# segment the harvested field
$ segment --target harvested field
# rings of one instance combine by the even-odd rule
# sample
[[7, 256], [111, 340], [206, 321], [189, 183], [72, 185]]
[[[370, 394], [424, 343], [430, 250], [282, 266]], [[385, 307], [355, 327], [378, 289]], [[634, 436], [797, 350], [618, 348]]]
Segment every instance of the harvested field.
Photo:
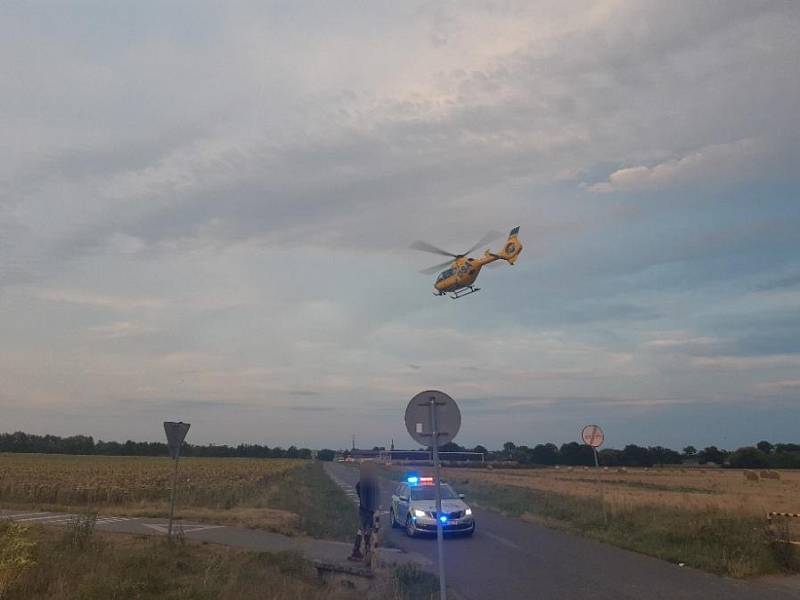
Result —
[[[165, 516], [172, 483], [173, 463], [169, 458], [47, 455], [41, 454], [0, 454], [0, 506], [7, 508], [22, 508], [71, 511], [89, 508], [105, 514], [136, 516]], [[179, 465], [179, 486], [177, 514], [182, 518], [215, 521], [283, 531], [296, 531], [297, 516], [283, 506], [274, 506], [272, 500], [279, 492], [291, 471], [309, 465], [309, 461], [286, 459], [182, 458]]]
[[[599, 478], [606, 503], [612, 508], [636, 507], [646, 505], [665, 506], [693, 510], [716, 509], [754, 516], [764, 516], [768, 511], [800, 512], [800, 471], [747, 471], [712, 468], [678, 468], [624, 469], [600, 469]], [[474, 479], [482, 482], [514, 486], [580, 497], [598, 496], [598, 473], [593, 469], [578, 467], [539, 469], [465, 469], [449, 470], [446, 475], [454, 480]]]

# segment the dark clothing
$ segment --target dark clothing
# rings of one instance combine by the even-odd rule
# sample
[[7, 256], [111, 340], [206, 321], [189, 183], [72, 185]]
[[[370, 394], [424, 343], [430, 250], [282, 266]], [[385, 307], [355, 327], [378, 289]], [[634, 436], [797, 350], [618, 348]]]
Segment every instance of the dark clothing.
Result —
[[356, 492], [359, 498], [359, 509], [367, 511], [371, 513], [378, 509], [379, 501], [379, 492], [377, 484], [371, 481], [367, 481], [363, 486], [360, 480], [355, 487]]
[[371, 544], [373, 529], [375, 526], [374, 518], [379, 506], [379, 488], [374, 477], [366, 476], [362, 473], [362, 479], [356, 484], [355, 489], [359, 499], [359, 531], [355, 538], [353, 551], [349, 560], [360, 560], [363, 558], [360, 550], [363, 538], [365, 549], [365, 554], [369, 555], [371, 551]]
[[362, 531], [367, 532], [371, 530], [373, 526], [374, 516], [374, 511], [369, 511], [359, 507], [359, 524]]

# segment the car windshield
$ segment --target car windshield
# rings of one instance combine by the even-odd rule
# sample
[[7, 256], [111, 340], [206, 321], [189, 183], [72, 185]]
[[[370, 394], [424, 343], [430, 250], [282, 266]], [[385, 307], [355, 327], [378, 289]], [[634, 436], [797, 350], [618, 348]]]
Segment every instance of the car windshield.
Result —
[[[424, 486], [424, 487], [411, 488], [411, 500], [435, 500], [435, 486]], [[457, 495], [449, 485], [441, 485], [441, 497], [443, 500], [454, 499], [458, 499]]]

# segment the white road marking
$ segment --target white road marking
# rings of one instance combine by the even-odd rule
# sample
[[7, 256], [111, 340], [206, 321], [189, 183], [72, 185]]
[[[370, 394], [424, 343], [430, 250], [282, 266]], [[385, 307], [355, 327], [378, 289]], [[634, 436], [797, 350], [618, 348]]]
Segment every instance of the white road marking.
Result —
[[[173, 525], [173, 530], [177, 532], [182, 530], [184, 534], [188, 534], [206, 530], [214, 529], [224, 527], [220, 525], [198, 526], [187, 526]], [[168, 525], [148, 523], [143, 523], [144, 526], [164, 534], [168, 533]]]
[[29, 517], [18, 519], [12, 519], [16, 522], [43, 521], [54, 519], [62, 519], [66, 517], [74, 517], [74, 515], [70, 515], [50, 514], [50, 515], [35, 517]]
[[135, 519], [126, 517], [104, 517], [106, 518], [101, 518], [96, 521], [96, 525], [104, 525], [127, 522]]
[[[24, 513], [6, 514], [0, 515], [0, 519], [7, 519], [16, 522], [31, 522], [38, 521], [44, 524], [67, 524], [74, 523], [80, 519], [82, 515], [72, 514], [32, 512], [30, 513]], [[100, 526], [135, 520], [133, 517], [102, 516], [96, 518], [95, 524]]]
[[7, 514], [3, 515], [3, 518], [7, 518], [12, 520], [15, 519], [23, 517], [40, 515], [43, 513], [39, 512], [31, 512], [27, 513], [19, 513]]
[[68, 518], [60, 518], [56, 520], [52, 520], [46, 521], [46, 524], [59, 524], [72, 523], [78, 520], [74, 517], [70, 517]]

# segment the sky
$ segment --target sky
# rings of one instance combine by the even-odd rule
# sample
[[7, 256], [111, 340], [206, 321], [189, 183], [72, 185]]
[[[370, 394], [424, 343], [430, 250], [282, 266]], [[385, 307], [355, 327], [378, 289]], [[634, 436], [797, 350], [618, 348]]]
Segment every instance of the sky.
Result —
[[[800, 4], [793, 2], [661, 1], [303, 2], [5, 2], [0, 7], [0, 430], [160, 441], [164, 419], [192, 422], [187, 441], [319, 447], [380, 446], [414, 447], [402, 420], [407, 402], [419, 391], [438, 388], [455, 398], [463, 413], [456, 442], [470, 446], [574, 441], [588, 422], [604, 427], [607, 445], [741, 446], [762, 440], [796, 441], [800, 395], [800, 71]], [[505, 231], [519, 224], [524, 250], [516, 263], [482, 271], [479, 292], [456, 301], [431, 295], [433, 277], [418, 273], [441, 258], [408, 248], [418, 238], [460, 253], [490, 229]]]

